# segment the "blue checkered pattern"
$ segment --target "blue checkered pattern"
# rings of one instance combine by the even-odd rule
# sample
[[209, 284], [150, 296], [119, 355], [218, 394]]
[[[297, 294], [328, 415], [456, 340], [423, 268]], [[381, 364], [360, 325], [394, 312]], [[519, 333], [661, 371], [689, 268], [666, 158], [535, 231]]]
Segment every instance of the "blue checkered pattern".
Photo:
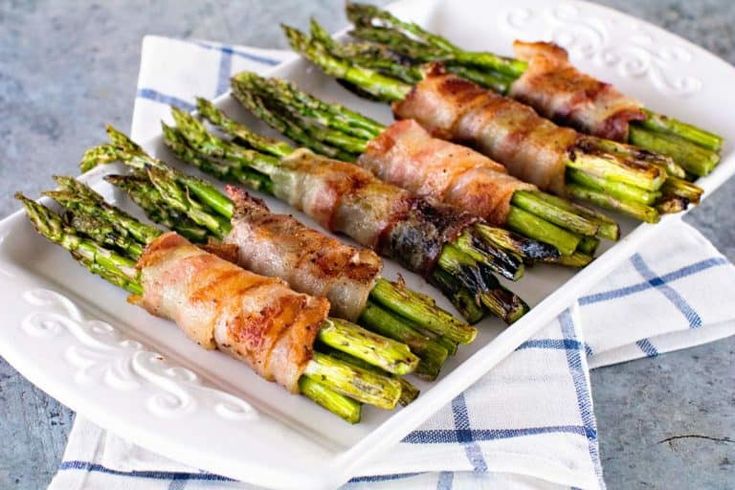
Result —
[[[734, 313], [722, 308], [724, 292], [735, 289], [733, 267], [699, 234], [681, 224], [662, 232], [655, 248], [638, 254], [535, 337], [523, 343], [507, 360], [409, 435], [393, 450], [389, 461], [376, 461], [345, 486], [351, 490], [385, 488], [478, 488], [485, 485], [497, 488], [556, 488], [604, 488], [595, 419], [589, 385], [588, 364], [596, 366], [642, 357], [647, 357], [732, 334]], [[158, 120], [167, 117], [169, 104], [191, 111], [194, 95], [216, 96], [226, 91], [230, 75], [243, 69], [256, 70], [275, 65], [290, 55], [200, 41], [186, 41], [149, 37], [145, 39], [132, 136], [140, 140], [158, 130]], [[137, 448], [107, 433], [78, 417], [63, 461], [50, 488], [179, 489], [251, 488], [246, 484], [190, 468]], [[136, 460], [136, 469], [130, 469], [130, 460]]]

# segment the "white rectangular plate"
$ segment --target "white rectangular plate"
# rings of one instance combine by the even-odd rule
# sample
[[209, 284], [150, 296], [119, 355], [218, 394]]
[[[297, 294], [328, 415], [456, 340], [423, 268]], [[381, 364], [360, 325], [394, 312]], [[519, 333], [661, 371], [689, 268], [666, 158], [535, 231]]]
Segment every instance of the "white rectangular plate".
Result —
[[[367, 459], [383, 453], [490, 369], [606, 275], [663, 227], [682, 216], [666, 216], [659, 225], [637, 225], [622, 218], [624, 237], [584, 270], [577, 272], [554, 267], [536, 266], [513, 288], [535, 308], [507, 330], [496, 320], [482, 321], [477, 341], [450, 360], [437, 383], [419, 383], [423, 394], [412, 405], [389, 413], [367, 407], [362, 423], [351, 427], [310, 402], [256, 377], [247, 367], [223, 354], [201, 350], [172, 325], [126, 303], [125, 294], [77, 266], [65, 252], [38, 236], [20, 211], [0, 222], [0, 280], [3, 327], [0, 331], [0, 353], [27, 378], [60, 401], [104, 427], [144, 447], [204, 470], [265, 486], [283, 488], [332, 488], [350, 479]], [[553, 39], [569, 48], [576, 65], [644, 101], [650, 107], [728, 136], [735, 134], [735, 102], [730, 89], [735, 70], [716, 57], [667, 32], [606, 8], [578, 2], [456, 0], [442, 3], [408, 0], [393, 5], [393, 11], [405, 19], [413, 19], [465, 47], [509, 54], [513, 39]], [[387, 123], [391, 120], [388, 107], [358, 99], [300, 59], [275, 68], [272, 74], [292, 80], [320, 97], [338, 101]], [[707, 195], [735, 172], [730, 139], [716, 172], [700, 181]], [[121, 170], [113, 166], [92, 171], [82, 178], [129, 211], [136, 208], [101, 180], [102, 174]], [[262, 130], [227, 95], [217, 102], [228, 112]], [[438, 293], [413, 274], [402, 272], [411, 287], [431, 293], [447, 306]], [[159, 136], [143, 144], [147, 149], [168, 158]], [[291, 212], [282, 204], [266, 196], [266, 200], [275, 212]], [[401, 269], [387, 260], [385, 274], [393, 278]], [[306, 216], [296, 215], [306, 223], [315, 226]]]

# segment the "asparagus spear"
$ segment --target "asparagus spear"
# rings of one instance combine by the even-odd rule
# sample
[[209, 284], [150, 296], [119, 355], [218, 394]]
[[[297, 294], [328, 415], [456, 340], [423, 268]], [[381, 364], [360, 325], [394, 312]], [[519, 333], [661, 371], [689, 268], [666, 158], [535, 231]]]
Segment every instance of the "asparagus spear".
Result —
[[459, 283], [447, 272], [437, 267], [432, 273], [431, 282], [443, 292], [466, 320], [471, 324], [473, 324], [481, 320], [485, 314], [480, 302], [476, 295], [471, 293], [470, 290]]
[[[319, 339], [326, 344], [331, 346], [338, 345], [343, 346], [343, 351], [393, 374], [403, 375], [415, 371], [420, 359], [412, 353], [408, 345], [376, 334], [340, 319], [330, 319], [320, 328]], [[391, 355], [387, 356], [388, 351]]]
[[106, 248], [95, 241], [80, 236], [71, 228], [63, 223], [61, 217], [43, 205], [32, 200], [17, 192], [15, 196], [23, 205], [29, 219], [39, 234], [70, 252], [75, 259], [92, 272], [102, 277], [113, 284], [133, 294], [142, 294], [143, 290], [140, 284], [134, 261]]
[[302, 376], [299, 380], [299, 388], [301, 393], [318, 404], [341, 418], [351, 424], [356, 424], [360, 422], [361, 418], [361, 404], [354, 400], [330, 389], [327, 385], [306, 376]]
[[346, 7], [347, 16], [351, 22], [358, 26], [371, 26], [375, 18], [385, 25], [402, 29], [432, 47], [440, 53], [451, 53], [458, 62], [463, 63], [471, 60], [473, 64], [485, 67], [510, 76], [519, 76], [526, 70], [527, 65], [524, 61], [495, 55], [490, 53], [470, 53], [462, 50], [444, 38], [429, 32], [414, 23], [402, 21], [388, 12], [371, 5], [349, 2]]
[[[343, 361], [351, 365], [384, 375], [386, 373], [378, 368], [341, 351], [330, 349], [324, 352], [336, 359]], [[420, 390], [405, 378], [403, 377], [393, 377], [401, 383], [401, 395], [399, 399], [399, 405], [406, 406], [415, 400], [420, 395]]]
[[[371, 298], [380, 304], [393, 306], [399, 314], [438, 334], [444, 335], [453, 340], [463, 343], [469, 343], [473, 341], [477, 333], [475, 329], [459, 321], [448, 313], [437, 308], [434, 299], [428, 296], [411, 290], [401, 283], [392, 283], [384, 279], [379, 279], [370, 294]], [[423, 311], [433, 311], [438, 313], [430, 316], [431, 322], [424, 321], [429, 317]], [[403, 306], [410, 304], [410, 308]]]
[[422, 358], [413, 374], [431, 380], [436, 378], [448, 355], [446, 348], [424, 335], [418, 332], [400, 317], [386, 309], [379, 306], [369, 301], [365, 309], [361, 314], [360, 321], [369, 328], [383, 335], [405, 343], [410, 346], [411, 350]]
[[[440, 268], [448, 272], [454, 272], [469, 290], [476, 291], [475, 298], [493, 314], [508, 324], [513, 323], [530, 310], [529, 306], [521, 299], [501, 285], [495, 277], [483, 268], [475, 269], [465, 267], [467, 259], [472, 259], [460, 250], [456, 245], [448, 244], [439, 259]], [[451, 340], [456, 341], [450, 336], [446, 336]]]
[[395, 408], [400, 398], [402, 389], [399, 381], [361, 368], [356, 367], [318, 352], [314, 352], [313, 358], [306, 366], [303, 376], [324, 384], [335, 391], [358, 401], [389, 410]]
[[190, 240], [196, 243], [206, 242], [211, 235], [210, 231], [196, 224], [186, 214], [175, 211], [167, 205], [165, 200], [144, 173], [137, 175], [106, 175], [105, 180], [111, 184], [125, 191], [128, 195], [145, 213], [152, 221], [175, 231]]

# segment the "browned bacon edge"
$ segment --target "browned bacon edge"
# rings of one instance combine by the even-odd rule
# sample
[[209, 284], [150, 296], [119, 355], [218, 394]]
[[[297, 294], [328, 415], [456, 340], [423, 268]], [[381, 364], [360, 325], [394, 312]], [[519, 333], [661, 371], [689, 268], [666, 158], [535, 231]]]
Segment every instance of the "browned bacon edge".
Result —
[[533, 107], [543, 115], [562, 124], [574, 127], [580, 131], [600, 137], [623, 142], [627, 141], [630, 121], [642, 120], [646, 117], [640, 102], [623, 94], [610, 84], [598, 80], [577, 70], [569, 61], [567, 51], [556, 44], [547, 42], [534, 42], [514, 41], [514, 49], [517, 57], [529, 63], [527, 70], [512, 84], [510, 92], [511, 96]]

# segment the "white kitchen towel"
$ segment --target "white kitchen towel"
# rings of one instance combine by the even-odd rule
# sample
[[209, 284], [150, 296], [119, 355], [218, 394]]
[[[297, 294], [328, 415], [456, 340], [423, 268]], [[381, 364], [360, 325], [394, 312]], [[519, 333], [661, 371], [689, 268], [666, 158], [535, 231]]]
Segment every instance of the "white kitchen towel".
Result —
[[[595, 367], [658, 354], [715, 340], [735, 333], [735, 308], [730, 299], [735, 286], [735, 269], [702, 235], [684, 223], [674, 223], [661, 230], [654, 240], [558, 318], [450, 404], [398, 444], [385, 459], [375, 460], [347, 485], [347, 489], [408, 488], [604, 488], [589, 381], [588, 364]], [[140, 141], [159, 131], [159, 121], [168, 117], [170, 104], [191, 110], [194, 95], [213, 97], [226, 91], [228, 76], [242, 70], [266, 70], [294, 54], [196, 41], [177, 40], [148, 36], [144, 41], [132, 136]], [[144, 450], [77, 417], [61, 466], [51, 485], [51, 489], [188, 489], [253, 488], [248, 485], [195, 469]]]

